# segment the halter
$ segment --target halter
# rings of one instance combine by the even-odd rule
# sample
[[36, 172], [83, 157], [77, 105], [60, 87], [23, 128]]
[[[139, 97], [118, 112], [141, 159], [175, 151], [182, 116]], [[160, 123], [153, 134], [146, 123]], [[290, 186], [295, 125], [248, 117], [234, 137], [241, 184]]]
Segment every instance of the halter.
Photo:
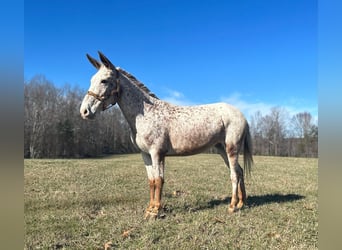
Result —
[[115, 71], [117, 72], [115, 82], [116, 80], [116, 89], [114, 89], [109, 93], [111, 94], [103, 95], [99, 95], [93, 92], [88, 90], [87, 95], [93, 96], [95, 99], [101, 102], [103, 102], [103, 111], [107, 109], [108, 109], [116, 104], [117, 103], [112, 103], [106, 106], [104, 105], [104, 101], [108, 100], [111, 97], [116, 95], [117, 98], [119, 98], [120, 87], [120, 83], [119, 74], [118, 70]]

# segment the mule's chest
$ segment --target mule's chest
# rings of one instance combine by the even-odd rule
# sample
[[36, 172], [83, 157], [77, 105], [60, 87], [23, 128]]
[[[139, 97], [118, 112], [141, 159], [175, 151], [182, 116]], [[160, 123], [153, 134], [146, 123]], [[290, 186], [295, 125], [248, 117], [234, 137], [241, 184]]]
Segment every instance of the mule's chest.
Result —
[[153, 148], [159, 150], [164, 150], [162, 149], [166, 146], [168, 139], [167, 128], [166, 126], [162, 126], [160, 125], [162, 124], [157, 121], [153, 121], [142, 118], [141, 119], [137, 119], [136, 126], [136, 138], [135, 138], [137, 146], [144, 152], [150, 152], [151, 148]]

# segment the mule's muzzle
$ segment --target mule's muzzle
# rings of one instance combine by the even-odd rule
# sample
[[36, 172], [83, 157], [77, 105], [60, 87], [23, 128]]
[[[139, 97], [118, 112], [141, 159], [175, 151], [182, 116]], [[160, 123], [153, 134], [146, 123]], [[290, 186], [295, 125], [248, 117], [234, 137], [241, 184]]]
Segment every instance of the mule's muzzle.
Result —
[[94, 113], [88, 108], [84, 108], [80, 110], [81, 117], [84, 119], [94, 119], [95, 115], [95, 113]]

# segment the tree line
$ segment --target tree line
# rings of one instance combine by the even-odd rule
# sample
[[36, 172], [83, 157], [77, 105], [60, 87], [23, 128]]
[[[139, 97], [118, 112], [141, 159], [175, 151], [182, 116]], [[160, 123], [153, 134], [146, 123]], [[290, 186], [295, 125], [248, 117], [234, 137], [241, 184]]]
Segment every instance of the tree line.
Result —
[[290, 117], [286, 109], [279, 107], [273, 107], [268, 115], [262, 115], [260, 112], [256, 112], [252, 117], [250, 123], [251, 134], [253, 139], [253, 153], [257, 155], [288, 156], [301, 157], [318, 157], [318, 127], [312, 116], [309, 112], [301, 112]]
[[[38, 75], [24, 83], [24, 158], [67, 158], [94, 157], [106, 154], [133, 153], [138, 151], [130, 139], [130, 129], [121, 112], [116, 106], [102, 113], [94, 120], [84, 120], [80, 117], [79, 110], [85, 91], [76, 87], [72, 88], [66, 84], [63, 88], [58, 88], [42, 75]], [[318, 139], [318, 128], [309, 112], [305, 112], [297, 114], [290, 119], [286, 116], [286, 110], [275, 106], [270, 114], [264, 115], [258, 112], [250, 119], [250, 126], [253, 142], [253, 150], [256, 155], [290, 156], [309, 157], [317, 157], [318, 153], [317, 143]]]
[[137, 152], [130, 139], [130, 133], [129, 128], [118, 108], [112, 108], [100, 114], [98, 119], [91, 120], [83, 120], [80, 116], [79, 110], [85, 91], [67, 85], [62, 88], [58, 88], [53, 85], [54, 84], [41, 75], [33, 77], [29, 82], [24, 82], [24, 158], [53, 158], [90, 157], [94, 157], [105, 154], [126, 153]]

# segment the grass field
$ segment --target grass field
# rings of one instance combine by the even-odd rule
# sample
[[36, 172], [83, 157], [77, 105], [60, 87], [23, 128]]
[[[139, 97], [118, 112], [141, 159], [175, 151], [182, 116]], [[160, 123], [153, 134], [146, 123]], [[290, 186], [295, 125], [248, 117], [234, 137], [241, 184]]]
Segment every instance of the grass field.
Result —
[[165, 187], [163, 191], [163, 215], [162, 219], [145, 221], [143, 215], [149, 201], [147, 175], [140, 155], [122, 155], [96, 159], [66, 160], [24, 160], [25, 191], [25, 249], [104, 249], [105, 243], [112, 242], [112, 249], [318, 249], [318, 159], [267, 157], [254, 157], [255, 164], [250, 178], [245, 181], [249, 206], [231, 215], [227, 214], [231, 193], [231, 185], [228, 172], [222, 160], [218, 155], [201, 154], [189, 157], [166, 158]]

